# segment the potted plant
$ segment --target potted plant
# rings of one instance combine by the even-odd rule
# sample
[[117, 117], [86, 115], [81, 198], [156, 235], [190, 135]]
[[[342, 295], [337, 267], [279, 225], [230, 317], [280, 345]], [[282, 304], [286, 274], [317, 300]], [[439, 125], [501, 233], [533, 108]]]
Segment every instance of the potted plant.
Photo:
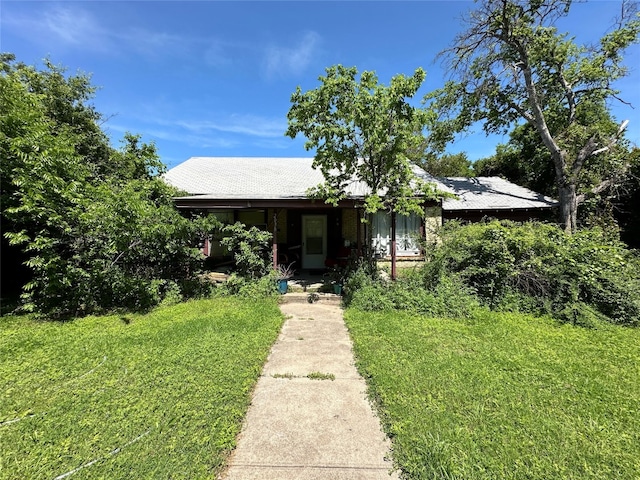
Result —
[[293, 263], [288, 265], [282, 264], [278, 264], [275, 270], [278, 289], [278, 291], [281, 295], [287, 293], [288, 287], [288, 281], [294, 274], [294, 270], [292, 267]]
[[344, 282], [345, 273], [345, 269], [339, 265], [335, 265], [325, 274], [329, 279], [332, 286], [333, 292], [338, 295], [341, 295]]

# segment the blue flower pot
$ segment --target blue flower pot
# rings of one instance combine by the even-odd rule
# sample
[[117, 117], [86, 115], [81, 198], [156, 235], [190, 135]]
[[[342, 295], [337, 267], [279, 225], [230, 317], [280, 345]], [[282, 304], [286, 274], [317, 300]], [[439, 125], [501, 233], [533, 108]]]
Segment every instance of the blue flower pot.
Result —
[[288, 280], [284, 279], [282, 280], [278, 280], [278, 286], [277, 284], [278, 292], [281, 294], [286, 294], [288, 289]]

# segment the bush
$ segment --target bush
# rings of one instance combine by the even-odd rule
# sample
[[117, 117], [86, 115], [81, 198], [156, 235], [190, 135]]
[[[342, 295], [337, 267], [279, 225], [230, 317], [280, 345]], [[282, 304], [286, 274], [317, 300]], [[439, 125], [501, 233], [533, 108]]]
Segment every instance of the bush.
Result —
[[388, 311], [395, 308], [395, 304], [391, 298], [387, 287], [383, 282], [379, 281], [364, 284], [356, 290], [351, 291], [349, 302], [349, 306], [364, 311]]
[[[344, 284], [344, 295], [343, 300], [346, 305], [350, 305], [357, 293], [368, 287], [376, 286], [379, 279], [378, 271], [368, 261], [361, 259], [350, 259], [349, 262], [342, 275], [345, 279]], [[369, 294], [374, 294], [374, 292], [369, 292]]]
[[638, 257], [620, 242], [612, 239], [599, 229], [586, 229], [569, 236], [554, 225], [535, 223], [516, 224], [511, 222], [493, 221], [463, 226], [452, 224], [443, 229], [442, 243], [435, 250], [433, 260], [424, 267], [424, 283], [429, 288], [437, 288], [445, 278], [455, 277], [477, 294], [481, 302], [493, 309], [547, 312], [556, 318], [578, 324], [593, 324], [595, 320], [604, 316], [614, 323], [628, 325], [640, 325], [640, 300], [637, 294], [640, 284], [640, 271]]
[[433, 317], [446, 317], [467, 318], [473, 316], [479, 304], [471, 289], [455, 276], [445, 277], [433, 288], [427, 288], [424, 282], [424, 278], [420, 271], [407, 272], [396, 281], [392, 282], [372, 277], [362, 270], [357, 270], [350, 278], [348, 285], [349, 293], [345, 301], [349, 306], [365, 311], [378, 311], [405, 310]]
[[231, 274], [225, 283], [217, 287], [213, 293], [217, 296], [240, 296], [244, 298], [263, 298], [278, 295], [276, 279], [274, 271], [260, 278], [247, 278], [235, 273]]
[[224, 237], [221, 242], [222, 246], [232, 253], [235, 261], [236, 273], [240, 276], [247, 279], [258, 279], [268, 274], [270, 270], [271, 258], [269, 247], [269, 243], [272, 237], [271, 233], [261, 230], [256, 227], [247, 228], [244, 224], [237, 222], [237, 223], [225, 226], [222, 230]]

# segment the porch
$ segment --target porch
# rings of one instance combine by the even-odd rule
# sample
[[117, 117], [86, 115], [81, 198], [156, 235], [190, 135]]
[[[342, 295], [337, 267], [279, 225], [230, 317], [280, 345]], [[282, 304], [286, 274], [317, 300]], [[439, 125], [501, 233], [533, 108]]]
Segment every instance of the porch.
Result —
[[[370, 247], [379, 260], [390, 260], [394, 234], [394, 223], [387, 212], [379, 212], [363, 221], [364, 211], [355, 204], [338, 206], [334, 209], [323, 204], [304, 205], [276, 207], [255, 208], [255, 203], [243, 208], [209, 208], [205, 210], [216, 216], [222, 223], [229, 224], [240, 222], [250, 227], [255, 227], [271, 232], [273, 236], [271, 247], [275, 266], [279, 264], [290, 265], [297, 271], [320, 272], [338, 265], [344, 265], [350, 257], [360, 255], [366, 246]], [[397, 215], [395, 225], [395, 253], [398, 260], [422, 260], [422, 240], [433, 237], [442, 220], [440, 207], [426, 207], [425, 217]], [[206, 238], [202, 252], [218, 264], [228, 258], [228, 253], [220, 244], [221, 236]]]

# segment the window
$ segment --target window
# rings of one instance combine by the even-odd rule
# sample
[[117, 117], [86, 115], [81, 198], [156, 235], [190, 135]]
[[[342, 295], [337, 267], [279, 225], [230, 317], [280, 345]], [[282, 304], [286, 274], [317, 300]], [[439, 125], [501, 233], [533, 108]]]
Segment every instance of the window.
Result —
[[[228, 251], [220, 245], [220, 241], [223, 235], [219, 232], [217, 232], [209, 238], [209, 248], [208, 255], [212, 257], [224, 257], [230, 254]], [[210, 213], [220, 222], [225, 225], [234, 224], [234, 213], [231, 209], [225, 211], [211, 211]]]
[[261, 229], [266, 230], [266, 225], [265, 214], [264, 210], [239, 210], [237, 216], [237, 220], [242, 223], [250, 227], [255, 226]]
[[[396, 254], [400, 256], [413, 256], [421, 254], [417, 240], [420, 235], [420, 231], [421, 221], [419, 216], [415, 214], [411, 214], [407, 216], [401, 215], [396, 215]], [[387, 212], [380, 211], [373, 215], [371, 233], [372, 246], [377, 256], [389, 256], [391, 253], [391, 215]]]

